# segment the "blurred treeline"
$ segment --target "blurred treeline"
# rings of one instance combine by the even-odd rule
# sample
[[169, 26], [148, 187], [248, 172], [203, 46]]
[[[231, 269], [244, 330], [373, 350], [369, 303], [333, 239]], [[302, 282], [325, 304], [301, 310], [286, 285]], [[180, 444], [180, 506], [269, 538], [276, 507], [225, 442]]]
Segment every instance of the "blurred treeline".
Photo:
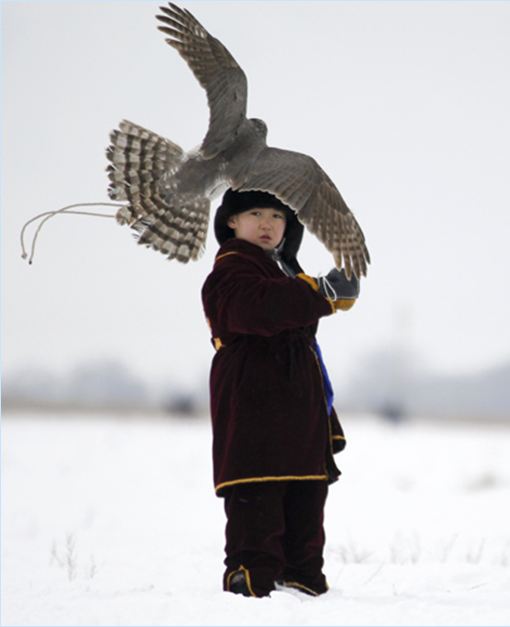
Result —
[[[498, 421], [510, 423], [510, 361], [476, 373], [447, 375], [435, 373], [425, 368], [411, 352], [400, 349], [386, 349], [370, 353], [363, 362], [352, 368], [352, 376], [343, 382], [332, 377], [335, 390], [335, 404], [339, 413], [375, 413], [396, 422], [415, 416], [442, 419]], [[205, 370], [192, 386], [183, 386], [171, 381], [157, 383], [145, 381], [123, 363], [105, 360], [80, 364], [64, 375], [59, 376], [46, 370], [27, 367], [4, 375], [2, 383], [2, 408], [9, 411], [42, 410], [58, 411], [79, 410], [89, 411], [152, 412], [193, 416], [206, 416], [208, 412], [208, 376]]]

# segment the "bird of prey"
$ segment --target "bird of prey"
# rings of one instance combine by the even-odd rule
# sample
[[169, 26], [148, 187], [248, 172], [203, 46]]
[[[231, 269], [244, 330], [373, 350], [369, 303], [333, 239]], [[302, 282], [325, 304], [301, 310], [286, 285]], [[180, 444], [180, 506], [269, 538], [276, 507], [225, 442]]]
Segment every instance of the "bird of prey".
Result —
[[118, 223], [127, 224], [137, 232], [138, 243], [152, 247], [166, 256], [184, 263], [198, 258], [204, 249], [208, 226], [211, 200], [228, 187], [238, 191], [258, 190], [271, 193], [296, 212], [298, 220], [326, 246], [333, 255], [337, 268], [345, 268], [347, 277], [365, 275], [370, 258], [360, 226], [332, 181], [312, 157], [300, 153], [267, 146], [267, 126], [261, 119], [247, 119], [247, 80], [244, 72], [224, 45], [210, 34], [189, 11], [169, 2], [156, 17], [162, 23], [158, 27], [167, 37], [166, 42], [178, 51], [206, 92], [210, 113], [208, 130], [198, 150], [185, 153], [178, 145], [144, 128], [125, 120], [110, 134], [111, 144], [107, 150], [109, 178], [111, 182], [108, 192], [112, 200], [128, 201], [116, 214]]

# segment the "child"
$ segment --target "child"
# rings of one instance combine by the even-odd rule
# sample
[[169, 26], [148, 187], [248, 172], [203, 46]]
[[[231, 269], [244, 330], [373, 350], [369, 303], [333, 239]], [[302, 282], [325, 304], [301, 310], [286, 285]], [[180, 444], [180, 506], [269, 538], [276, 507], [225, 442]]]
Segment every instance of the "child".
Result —
[[270, 194], [263, 192], [235, 192], [228, 189], [216, 214], [214, 228], [220, 247], [213, 270], [206, 280], [202, 292], [203, 305], [211, 329], [216, 350], [210, 374], [210, 401], [213, 431], [214, 484], [217, 495], [224, 498], [227, 519], [226, 532], [224, 590], [248, 596], [265, 597], [278, 585], [296, 588], [313, 596], [327, 592], [328, 586], [322, 570], [324, 541], [323, 514], [328, 487], [340, 474], [332, 456], [346, 446], [342, 429], [332, 405], [332, 394], [315, 338], [319, 318], [350, 307], [357, 295], [357, 279], [347, 281], [342, 273], [334, 270], [330, 275], [336, 289], [335, 300], [326, 298], [324, 284], [302, 273], [296, 258], [304, 230], [292, 210]]

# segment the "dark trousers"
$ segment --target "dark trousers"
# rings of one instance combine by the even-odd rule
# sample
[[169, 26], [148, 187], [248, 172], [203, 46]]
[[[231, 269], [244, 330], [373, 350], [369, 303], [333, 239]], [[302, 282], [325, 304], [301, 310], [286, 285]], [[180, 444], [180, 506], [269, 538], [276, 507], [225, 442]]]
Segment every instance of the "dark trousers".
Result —
[[225, 509], [227, 517], [226, 533], [224, 589], [229, 591], [229, 581], [238, 570], [244, 573], [255, 596], [267, 596], [275, 587], [276, 581], [314, 595], [326, 592], [328, 587], [322, 571], [325, 536], [323, 527], [324, 509], [328, 487], [326, 481], [308, 481], [294, 480], [233, 485], [225, 495]]

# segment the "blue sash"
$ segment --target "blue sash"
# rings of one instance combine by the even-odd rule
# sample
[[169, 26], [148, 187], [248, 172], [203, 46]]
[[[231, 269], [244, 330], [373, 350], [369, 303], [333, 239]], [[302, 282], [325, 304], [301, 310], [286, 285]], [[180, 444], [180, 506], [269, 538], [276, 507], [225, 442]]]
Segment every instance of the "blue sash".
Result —
[[325, 365], [322, 356], [321, 350], [318, 344], [316, 338], [314, 341], [313, 347], [318, 359], [320, 366], [323, 380], [324, 394], [325, 394], [328, 413], [330, 416], [333, 405], [334, 398], [334, 394], [330, 379]]

